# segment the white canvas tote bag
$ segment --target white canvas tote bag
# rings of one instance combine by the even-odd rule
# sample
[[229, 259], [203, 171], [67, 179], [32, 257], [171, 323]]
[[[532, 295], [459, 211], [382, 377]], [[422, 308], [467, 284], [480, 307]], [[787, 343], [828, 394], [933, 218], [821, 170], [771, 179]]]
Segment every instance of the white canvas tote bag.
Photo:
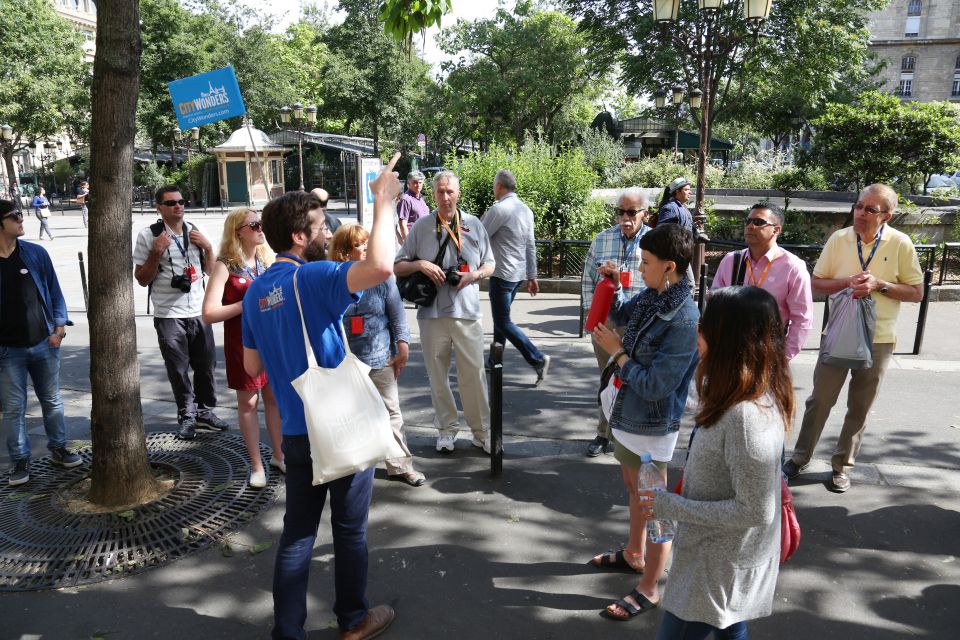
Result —
[[313, 468], [313, 485], [327, 483], [373, 466], [382, 461], [409, 455], [394, 436], [386, 406], [369, 376], [370, 368], [352, 354], [341, 323], [340, 328], [346, 354], [340, 365], [335, 368], [319, 367], [310, 343], [303, 315], [295, 273], [294, 278], [295, 297], [300, 316], [308, 364], [308, 369], [291, 383], [303, 402]]

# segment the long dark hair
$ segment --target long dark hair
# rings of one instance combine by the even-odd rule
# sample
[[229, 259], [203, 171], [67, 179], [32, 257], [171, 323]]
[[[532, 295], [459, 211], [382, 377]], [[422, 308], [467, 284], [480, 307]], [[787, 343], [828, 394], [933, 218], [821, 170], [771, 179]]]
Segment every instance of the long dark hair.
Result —
[[658, 204], [658, 210], [666, 204], [672, 199], [674, 192], [670, 191], [669, 185], [665, 187]]
[[790, 429], [795, 407], [791, 375], [785, 352], [785, 339], [777, 302], [769, 292], [756, 287], [732, 286], [713, 291], [700, 320], [700, 332], [707, 345], [707, 352], [700, 360], [696, 373], [697, 390], [700, 397], [700, 408], [695, 420], [704, 427], [715, 425], [729, 409], [740, 402], [756, 400], [769, 392], [783, 418], [785, 431]]

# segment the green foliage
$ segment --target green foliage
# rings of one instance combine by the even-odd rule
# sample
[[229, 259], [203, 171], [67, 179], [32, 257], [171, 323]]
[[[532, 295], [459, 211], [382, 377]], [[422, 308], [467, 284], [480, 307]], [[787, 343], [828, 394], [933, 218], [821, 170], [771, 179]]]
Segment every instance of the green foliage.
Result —
[[561, 153], [548, 144], [528, 138], [521, 148], [493, 145], [487, 153], [475, 153], [463, 158], [448, 157], [445, 166], [456, 173], [460, 179], [461, 194], [460, 207], [479, 216], [493, 203], [492, 184], [497, 170], [504, 168], [511, 170], [517, 178], [517, 194], [534, 212], [536, 236], [541, 239], [569, 239], [574, 231], [581, 233], [596, 227], [600, 209], [590, 198], [591, 190], [597, 186], [597, 176], [587, 163], [581, 149], [567, 149]]
[[155, 162], [150, 162], [142, 167], [134, 176], [135, 184], [149, 187], [152, 191], [168, 182], [166, 174], [163, 171]]
[[[461, 56], [457, 62], [446, 62], [441, 65], [445, 75], [442, 108], [451, 115], [463, 135], [478, 138], [485, 147], [492, 142], [523, 144], [525, 136], [532, 134], [552, 142], [570, 140], [596, 114], [591, 99], [599, 94], [596, 78], [603, 75], [587, 53], [587, 40], [570, 17], [555, 11], [531, 10], [529, 3], [518, 3], [514, 13], [499, 7], [493, 18], [459, 22], [441, 33], [440, 48], [450, 56]], [[473, 111], [477, 114], [477, 125], [470, 124], [463, 116]]]
[[955, 215], [952, 231], [952, 236], [954, 241], [960, 241], [960, 215]]
[[877, 182], [896, 183], [914, 192], [925, 182], [930, 174], [951, 172], [960, 165], [960, 119], [957, 108], [946, 103], [905, 103], [895, 96], [876, 92], [866, 92], [860, 96], [855, 104], [830, 104], [823, 115], [813, 121], [818, 133], [813, 146], [802, 158], [802, 165], [819, 167], [827, 177], [858, 191], [869, 184]]
[[612, 139], [607, 133], [588, 129], [583, 132], [580, 145], [587, 163], [598, 175], [600, 187], [606, 187], [615, 184], [624, 166], [624, 149], [622, 143]]
[[171, 171], [165, 179], [169, 182], [180, 186], [189, 196], [202, 192], [204, 168], [207, 164], [216, 162], [216, 160], [212, 155], [206, 154], [194, 154], [190, 159], [181, 164], [176, 171]]
[[731, 215], [721, 215], [708, 207], [707, 212], [706, 231], [711, 239], [722, 240], [743, 241], [743, 222], [741, 216]]
[[[626, 164], [621, 171], [613, 186], [621, 187], [662, 188], [667, 186], [672, 180], [682, 176], [695, 183], [696, 177], [696, 167], [691, 164], [686, 164], [676, 161], [672, 153], [664, 153], [657, 156], [642, 158], [635, 162]], [[712, 187], [719, 186], [723, 175], [722, 169], [709, 164], [706, 168], [706, 187]]]
[[423, 33], [426, 29], [435, 25], [440, 27], [442, 16], [451, 12], [452, 6], [450, 0], [385, 0], [380, 7], [379, 18], [383, 21], [385, 31], [404, 44], [405, 50], [409, 59], [412, 51], [412, 41], [414, 34]]
[[0, 123], [13, 127], [13, 145], [7, 147], [7, 152], [28, 142], [59, 134], [68, 126], [76, 136], [85, 133], [84, 116], [89, 110], [89, 68], [84, 59], [83, 40], [78, 30], [54, 12], [53, 3], [48, 0], [4, 0], [0, 9], [0, 32], [2, 39], [0, 50]]

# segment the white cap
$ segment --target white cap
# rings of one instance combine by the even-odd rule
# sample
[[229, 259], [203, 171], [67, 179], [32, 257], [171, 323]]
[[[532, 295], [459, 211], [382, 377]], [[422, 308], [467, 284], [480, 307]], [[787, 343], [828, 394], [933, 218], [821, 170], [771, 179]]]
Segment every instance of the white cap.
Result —
[[674, 193], [685, 185], [689, 185], [690, 183], [688, 180], [682, 177], [678, 177], [669, 184], [668, 188], [670, 193]]

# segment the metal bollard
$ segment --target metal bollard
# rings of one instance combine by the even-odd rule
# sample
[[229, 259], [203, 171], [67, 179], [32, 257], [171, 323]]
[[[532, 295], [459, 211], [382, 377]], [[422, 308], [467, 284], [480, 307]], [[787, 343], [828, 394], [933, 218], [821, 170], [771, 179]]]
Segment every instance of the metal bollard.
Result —
[[933, 273], [932, 269], [927, 269], [924, 274], [923, 295], [920, 305], [918, 317], [918, 322], [912, 354], [919, 355], [922, 345], [924, 334]]
[[698, 306], [698, 311], [702, 314], [705, 307], [707, 295], [707, 286], [706, 284], [709, 267], [706, 262], [701, 264], [700, 271], [699, 285]]
[[502, 361], [504, 345], [495, 341], [491, 346], [490, 355], [492, 366], [491, 374], [490, 407], [491, 420], [490, 429], [491, 465], [491, 477], [497, 477], [502, 474], [503, 454], [503, 435], [502, 431], [503, 419], [503, 386]]
[[84, 312], [88, 311], [89, 306], [88, 299], [88, 287], [83, 252], [78, 252], [78, 257], [82, 289], [84, 301]]

